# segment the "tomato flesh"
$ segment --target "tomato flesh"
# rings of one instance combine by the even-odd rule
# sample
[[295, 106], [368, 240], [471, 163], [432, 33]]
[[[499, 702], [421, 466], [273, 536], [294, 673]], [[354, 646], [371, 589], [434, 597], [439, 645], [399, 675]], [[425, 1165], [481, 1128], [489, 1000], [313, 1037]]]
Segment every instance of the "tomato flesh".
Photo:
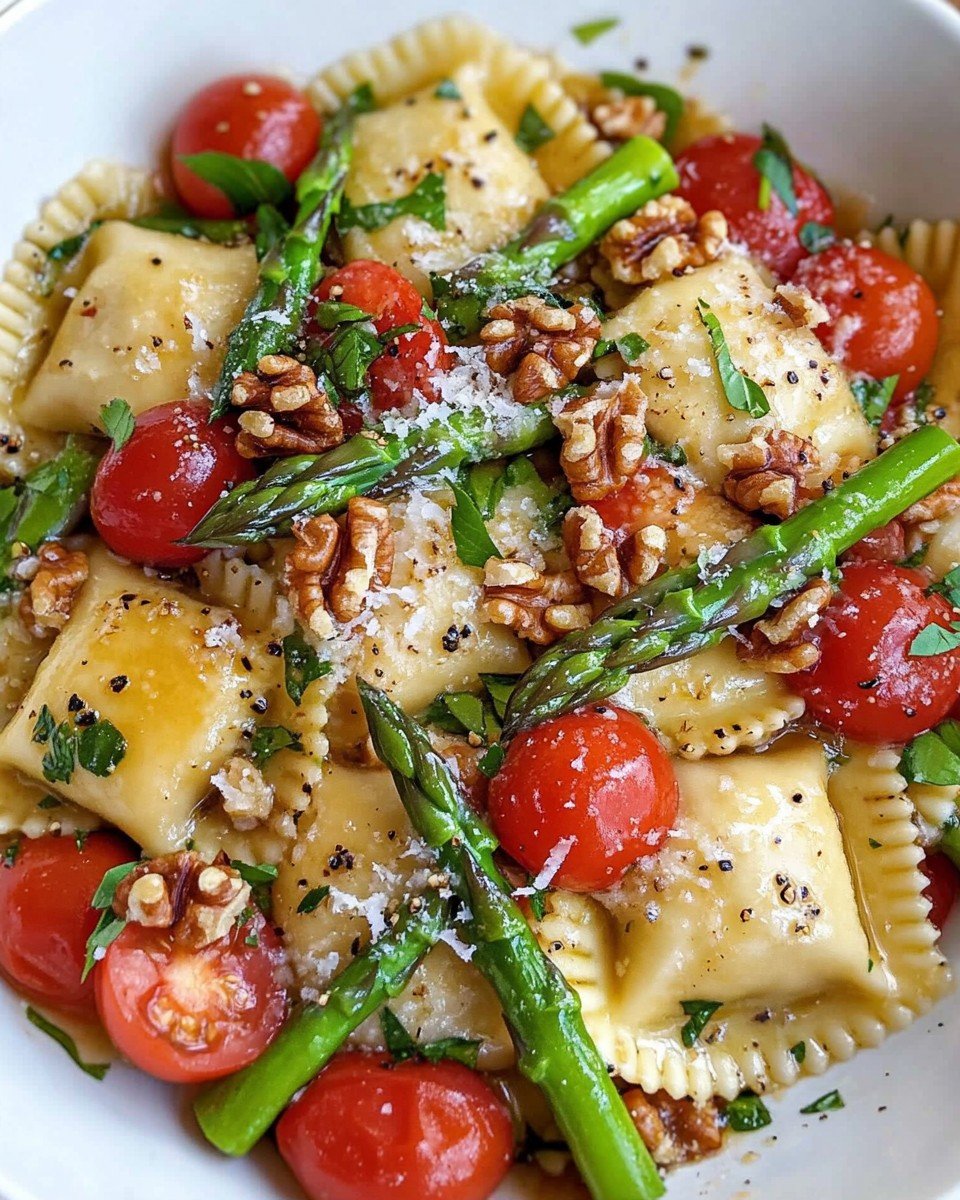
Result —
[[943, 929], [956, 903], [960, 890], [960, 873], [945, 853], [927, 853], [919, 867], [928, 880], [922, 894], [931, 902], [930, 920], [939, 930]]
[[235, 446], [237, 427], [229, 417], [211, 425], [209, 406], [202, 402], [180, 401], [150, 409], [137, 418], [133, 435], [120, 451], [110, 448], [98, 467], [91, 495], [91, 514], [98, 532], [110, 549], [131, 561], [165, 567], [181, 567], [197, 561], [208, 552], [203, 548], [177, 545], [225, 491], [237, 483], [253, 478], [255, 466], [238, 453]]
[[228, 218], [234, 215], [233, 206], [224, 192], [198, 176], [181, 160], [181, 156], [211, 151], [229, 154], [248, 160], [266, 161], [280, 170], [292, 184], [316, 152], [320, 130], [320, 120], [304, 94], [279, 77], [257, 75], [235, 75], [218, 80], [196, 93], [181, 112], [174, 130], [171, 145], [171, 169], [178, 194], [186, 207], [198, 217]]
[[350, 262], [325, 277], [314, 290], [315, 302], [335, 300], [352, 305], [371, 315], [376, 330], [380, 335], [401, 325], [419, 322], [423, 306], [422, 297], [413, 284], [396, 270], [384, 263], [374, 260], [359, 259]]
[[794, 215], [774, 191], [765, 210], [759, 207], [761, 176], [752, 159], [763, 143], [758, 137], [741, 133], [708, 136], [693, 144], [678, 157], [676, 163], [680, 178], [678, 192], [699, 214], [718, 208], [728, 219], [730, 241], [744, 244], [777, 275], [787, 278], [808, 253], [799, 240], [800, 231], [807, 222], [833, 224], [834, 210], [830, 196], [814, 177], [797, 164], [793, 165], [793, 185], [799, 211]]
[[259, 1056], [280, 1029], [286, 1014], [286, 993], [279, 974], [284, 955], [277, 935], [259, 913], [225, 937], [197, 951], [178, 945], [169, 931], [127, 924], [95, 970], [97, 1008], [104, 1027], [118, 1049], [140, 1069], [168, 1082], [201, 1082], [235, 1072]]
[[936, 298], [924, 279], [903, 262], [873, 247], [842, 242], [802, 261], [795, 274], [795, 281], [807, 287], [829, 312], [829, 320], [814, 330], [826, 349], [853, 372], [865, 374], [879, 380], [895, 375], [900, 376], [893, 396], [895, 401], [906, 397], [926, 376], [935, 354], [939, 331]]
[[960, 690], [960, 650], [927, 657], [912, 656], [908, 651], [919, 631], [934, 623], [947, 629], [958, 614], [941, 595], [926, 595], [927, 578], [918, 571], [879, 562], [863, 562], [845, 568], [840, 588], [810, 635], [821, 651], [821, 660], [811, 669], [784, 677], [787, 683], [806, 700], [808, 715], [829, 728], [870, 743], [905, 742], [941, 721], [949, 713]]
[[896, 519], [870, 532], [854, 545], [843, 557], [845, 562], [862, 562], [871, 561], [897, 563], [903, 560], [906, 556], [905, 530], [900, 521]]
[[502, 769], [491, 782], [488, 802], [491, 821], [504, 849], [534, 876], [550, 864], [556, 868], [550, 881], [556, 886], [577, 891], [596, 891], [615, 885], [635, 861], [657, 850], [677, 816], [678, 789], [668, 755], [638, 715], [607, 705], [599, 705], [555, 718], [517, 736], [509, 746]]
[[277, 1140], [281, 1155], [293, 1171], [310, 1200], [487, 1200], [505, 1175], [514, 1155], [513, 1127], [506, 1108], [479, 1073], [449, 1059], [434, 1063], [411, 1060], [395, 1064], [385, 1055], [346, 1052], [337, 1055], [282, 1116], [277, 1127]]
[[35, 839], [22, 839], [9, 866], [0, 866], [0, 970], [11, 982], [32, 999], [85, 1016], [95, 1016], [93, 978], [81, 982], [87, 943], [100, 915], [90, 904], [106, 870], [136, 858], [136, 849], [121, 836], [91, 832], [79, 847], [74, 837], [46, 835]]
[[683, 483], [678, 474], [661, 465], [647, 462], [620, 488], [599, 500], [591, 502], [606, 528], [612, 531], [618, 544], [647, 525], [669, 526], [674, 516], [688, 507], [694, 498], [693, 489], [688, 484], [681, 488], [677, 486], [677, 481]]

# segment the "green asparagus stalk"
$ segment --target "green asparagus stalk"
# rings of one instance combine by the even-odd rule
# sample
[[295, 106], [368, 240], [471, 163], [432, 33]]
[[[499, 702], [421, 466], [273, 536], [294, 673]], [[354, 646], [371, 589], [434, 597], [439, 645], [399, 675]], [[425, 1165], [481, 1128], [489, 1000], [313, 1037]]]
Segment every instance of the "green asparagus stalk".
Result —
[[676, 187], [679, 180], [671, 157], [659, 143], [641, 135], [625, 143], [611, 157], [561, 195], [548, 202], [522, 234], [501, 249], [479, 256], [452, 274], [432, 277], [435, 305], [441, 321], [452, 336], [462, 339], [478, 331], [489, 304], [524, 292], [546, 288], [558, 269], [582, 252], [619, 219], [631, 215], [646, 202]]
[[317, 154], [298, 179], [296, 189], [298, 211], [290, 229], [260, 264], [258, 288], [229, 339], [223, 366], [212, 396], [212, 420], [222, 416], [228, 408], [234, 379], [244, 371], [253, 371], [261, 357], [288, 349], [300, 330], [306, 305], [321, 270], [320, 257], [332, 220], [340, 209], [347, 174], [352, 158], [353, 123], [361, 105], [349, 99], [326, 123]]
[[435, 891], [418, 898], [401, 913], [398, 923], [365, 949], [332, 981], [322, 1004], [309, 1004], [297, 1012], [262, 1056], [246, 1068], [201, 1090], [194, 1103], [194, 1111], [203, 1133], [212, 1144], [228, 1155], [245, 1155], [267, 1131], [299, 1089], [310, 1082], [357, 1027], [403, 990], [420, 961], [438, 939], [445, 926], [446, 904]]
[[571, 634], [545, 653], [519, 682], [508, 703], [503, 732], [504, 741], [522, 729], [573, 708], [608, 697], [624, 686], [632, 674], [651, 669], [719, 641], [738, 625], [762, 616], [773, 601], [799, 588], [808, 579], [835, 566], [838, 556], [870, 531], [886, 523], [960, 471], [960, 445], [938, 426], [926, 426], [903, 439], [815, 503], [806, 507], [780, 525], [765, 525], [734, 546], [719, 563], [693, 578], [689, 566], [667, 574], [626, 598], [584, 631]]
[[297, 457], [279, 461], [259, 478], [242, 485], [219, 500], [184, 541], [213, 548], [256, 542], [287, 533], [294, 518], [343, 510], [351, 498], [378, 488], [381, 494], [407, 484], [414, 475], [434, 475], [456, 469], [459, 465], [523, 453], [555, 437], [556, 430], [545, 406], [519, 406], [509, 420], [491, 417], [477, 408], [400, 433], [365, 431], [323, 455]]
[[440, 866], [465, 906], [464, 937], [474, 945], [473, 962], [496, 990], [517, 1050], [519, 1069], [544, 1091], [593, 1200], [645, 1200], [663, 1194], [663, 1183], [584, 1025], [578, 997], [541, 950], [492, 857], [498, 842], [462, 797], [445, 763], [433, 751], [425, 731], [382, 692], [359, 680], [361, 697], [376, 753], [391, 770], [402, 801], [416, 831], [436, 850]]

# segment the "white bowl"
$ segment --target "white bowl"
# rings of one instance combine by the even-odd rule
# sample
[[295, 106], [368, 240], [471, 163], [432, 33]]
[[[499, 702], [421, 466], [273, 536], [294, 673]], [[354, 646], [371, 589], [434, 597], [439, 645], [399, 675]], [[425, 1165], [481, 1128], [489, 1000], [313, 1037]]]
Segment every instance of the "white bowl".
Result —
[[[472, 14], [534, 46], [554, 48], [589, 66], [628, 67], [638, 55], [650, 61], [651, 76], [671, 79], [685, 66], [692, 43], [710, 48], [690, 86], [748, 128], [765, 119], [784, 130], [798, 153], [827, 179], [868, 194], [880, 215], [943, 217], [960, 216], [960, 105], [956, 97], [960, 50], [960, 15], [938, 0], [649, 0], [642, 4], [553, 0], [549, 6], [514, 0], [485, 0]], [[43, 198], [94, 155], [150, 163], [177, 108], [193, 89], [228, 70], [289, 68], [306, 74], [350, 49], [366, 45], [449, 8], [446, 0], [372, 0], [335, 6], [308, 0], [16, 0], [0, 14], [0, 180], [0, 242], [10, 245]], [[904, 1033], [770, 1102], [774, 1125], [757, 1135], [734, 1137], [719, 1157], [669, 1177], [672, 1200], [774, 1198], [778, 1200], [960, 1200], [960, 1140], [955, 1136], [960, 1052], [960, 1001], [953, 997]], [[163, 1200], [228, 1195], [234, 1200], [264, 1200], [301, 1195], [268, 1146], [245, 1163], [223, 1160], [195, 1135], [184, 1094], [117, 1065], [101, 1084], [80, 1073], [58, 1047], [26, 1023], [19, 999], [0, 988], [0, 1192], [5, 1200]], [[566, 31], [575, 22], [611, 14], [623, 15], [621, 26], [587, 49], [577, 46]], [[799, 1107], [834, 1086], [844, 1095], [846, 1109], [823, 1118], [799, 1116]], [[960, 953], [960, 928], [954, 927], [946, 947]]]

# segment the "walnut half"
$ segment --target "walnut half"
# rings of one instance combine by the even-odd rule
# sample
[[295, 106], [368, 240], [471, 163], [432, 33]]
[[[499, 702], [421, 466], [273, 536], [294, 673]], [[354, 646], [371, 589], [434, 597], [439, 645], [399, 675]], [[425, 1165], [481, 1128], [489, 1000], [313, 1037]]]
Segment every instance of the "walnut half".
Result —
[[488, 365], [500, 374], [507, 375], [515, 372], [512, 385], [514, 398], [522, 403], [533, 403], [571, 383], [589, 362], [600, 335], [600, 321], [591, 308], [578, 303], [566, 309], [551, 305], [539, 296], [529, 295], [493, 306], [480, 335]]
[[72, 551], [55, 542], [47, 542], [38, 549], [38, 569], [20, 600], [20, 615], [26, 627], [38, 638], [62, 631], [68, 621], [78, 595], [89, 574], [88, 559], [82, 551]]
[[713, 1102], [698, 1106], [689, 1097], [676, 1100], [663, 1090], [648, 1095], [639, 1088], [633, 1088], [623, 1093], [623, 1100], [646, 1146], [659, 1166], [672, 1166], [698, 1160], [719, 1149], [722, 1144], [722, 1130], [717, 1109]]
[[592, 620], [592, 606], [585, 590], [572, 572], [543, 573], [521, 561], [492, 559], [486, 564], [483, 594], [483, 611], [491, 622], [512, 628], [519, 636], [540, 645], [549, 645], [571, 631], [588, 627]]
[[628, 374], [616, 384], [599, 383], [585, 395], [568, 401], [554, 418], [563, 439], [560, 461], [574, 496], [581, 503], [599, 500], [622, 487], [636, 472], [644, 457], [646, 430], [645, 421], [647, 402], [636, 374]]
[[620, 282], [635, 285], [650, 284], [667, 276], [685, 273], [714, 261], [718, 256], [728, 234], [726, 218], [718, 210], [711, 210], [698, 217], [692, 206], [680, 197], [668, 195], [649, 201], [631, 217], [617, 221], [599, 243], [600, 254], [607, 260], [614, 278]]
[[819, 661], [821, 654], [817, 645], [805, 639], [805, 635], [817, 624], [820, 615], [830, 602], [833, 594], [833, 587], [824, 578], [816, 578], [772, 615], [756, 622], [751, 630], [749, 641], [737, 643], [738, 657], [774, 674], [789, 674], [810, 668]]
[[256, 373], [244, 372], [234, 381], [231, 397], [233, 405], [244, 410], [239, 417], [240, 430], [235, 443], [239, 453], [248, 459], [318, 453], [338, 445], [344, 440], [343, 424], [338, 412], [319, 385], [315, 374], [310, 367], [287, 355], [266, 355], [258, 361]]
[[746, 443], [721, 445], [718, 449], [718, 458], [728, 472], [723, 484], [724, 495], [746, 512], [762, 512], [784, 519], [796, 512], [811, 495], [820, 476], [820, 457], [815, 447], [809, 440], [783, 430], [775, 430], [755, 437]]
[[632, 588], [648, 582], [658, 573], [663, 564], [667, 545], [666, 532], [658, 525], [647, 525], [618, 545], [612, 531], [605, 527], [597, 511], [589, 506], [572, 508], [565, 517], [563, 529], [564, 544], [576, 576], [584, 586], [611, 598], [621, 597]]

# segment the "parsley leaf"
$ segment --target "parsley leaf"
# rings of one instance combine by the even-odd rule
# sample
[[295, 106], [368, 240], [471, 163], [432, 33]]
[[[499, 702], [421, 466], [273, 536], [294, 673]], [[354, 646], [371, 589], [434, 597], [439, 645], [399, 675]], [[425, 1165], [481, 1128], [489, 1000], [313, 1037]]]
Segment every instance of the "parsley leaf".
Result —
[[515, 137], [516, 144], [527, 154], [532, 154], [541, 146], [555, 137], [555, 131], [546, 123], [533, 104], [528, 104], [522, 114], [519, 127]]
[[[238, 873], [243, 881], [250, 885], [252, 898], [257, 907], [265, 914], [269, 916], [272, 906], [271, 888], [278, 876], [278, 867], [267, 863], [249, 864], [237, 859], [231, 859], [230, 864]], [[253, 913], [241, 913], [242, 920], [237, 923], [243, 925]]]
[[571, 28], [572, 35], [583, 45], [589, 45], [604, 34], [617, 27], [620, 23], [620, 18], [604, 18], [578, 24]]
[[282, 171], [269, 162], [256, 159], [246, 159], [230, 154], [217, 151], [206, 151], [196, 154], [180, 156], [180, 161], [199, 178], [221, 191], [229, 201], [237, 214], [251, 213], [261, 204], [279, 205], [292, 193], [292, 186]]
[[511, 487], [520, 487], [528, 490], [533, 501], [539, 509], [539, 523], [542, 531], [549, 532], [573, 505], [572, 496], [566, 488], [553, 486], [543, 480], [529, 456], [521, 455], [511, 459], [506, 468], [506, 486]]
[[114, 450], [119, 452], [127, 443], [133, 434], [135, 426], [135, 418], [127, 402], [120, 398], [116, 398], [110, 402], [102, 406], [100, 412], [101, 423], [107, 436], [111, 438]]
[[505, 675], [485, 673], [481, 673], [480, 678], [492, 702], [497, 716], [500, 720], [504, 718], [508, 701], [520, 677], [519, 675]]
[[303, 749], [300, 735], [282, 726], [260, 726], [255, 730], [250, 743], [250, 752], [254, 765], [261, 768], [277, 753], [287, 748], [301, 753]]
[[910, 782], [927, 783], [939, 786], [960, 785], [960, 721], [948, 720], [914, 738], [905, 748], [900, 759], [899, 771]]
[[91, 907], [102, 910], [96, 926], [87, 941], [85, 949], [85, 959], [81, 979], [85, 980], [95, 964], [124, 928], [126, 922], [115, 914], [112, 907], [117, 888], [122, 880], [139, 865], [136, 860], [109, 869], [105, 873], [91, 901]]
[[289, 231], [289, 223], [274, 205], [265, 203], [258, 206], [256, 212], [256, 230], [254, 242], [257, 259], [261, 261], [277, 248]]
[[430, 1043], [420, 1043], [410, 1035], [394, 1012], [387, 1006], [381, 1010], [381, 1026], [387, 1050], [395, 1061], [400, 1062], [414, 1058], [423, 1058], [430, 1062], [438, 1062], [444, 1059], [451, 1059], [475, 1069], [481, 1042], [460, 1037], [449, 1037]]
[[638, 333], [629, 333], [617, 340], [616, 346], [621, 356], [628, 365], [634, 365], [639, 359], [650, 347], [650, 343]]
[[27, 1019], [37, 1028], [46, 1034], [61, 1046], [76, 1065], [88, 1075], [98, 1080], [102, 1080], [109, 1069], [110, 1064], [91, 1064], [84, 1061], [80, 1055], [74, 1039], [64, 1030], [51, 1022], [31, 1006], [27, 1006], [26, 1011]]
[[833, 245], [836, 240], [836, 231], [830, 226], [813, 221], [808, 221], [800, 228], [799, 239], [804, 248], [811, 254], [817, 254]]
[[793, 164], [790, 150], [781, 134], [764, 122], [762, 144], [753, 157], [753, 162], [762, 177], [758, 198], [758, 206], [762, 211], [769, 208], [772, 192], [776, 193], [792, 215], [798, 215], [799, 208], [793, 184]]
[[438, 84], [433, 93], [434, 97], [439, 99], [462, 100], [462, 95], [459, 89], [453, 80], [449, 79], [444, 79]]
[[806, 1048], [805, 1041], [801, 1041], [790, 1047], [790, 1053], [794, 1058], [798, 1065], [804, 1063], [806, 1054]]
[[383, 228], [395, 219], [404, 216], [412, 216], [420, 218], [437, 230], [446, 229], [446, 203], [445, 180], [442, 174], [431, 172], [407, 195], [396, 199], [355, 206], [344, 198], [337, 221], [338, 228], [343, 232], [357, 226], [367, 232], [373, 232]]
[[296, 910], [298, 914], [306, 914], [311, 913], [316, 910], [323, 901], [330, 894], [330, 885], [320, 885], [309, 890], [303, 897], [299, 903]]
[[698, 313], [709, 335], [718, 371], [726, 398], [732, 408], [746, 412], [752, 417], [757, 418], [767, 414], [770, 409], [769, 402], [761, 387], [734, 366], [721, 325], [708, 303], [700, 297], [697, 302]]
[[650, 97], [666, 117], [666, 125], [662, 141], [668, 148], [672, 143], [685, 107], [684, 97], [675, 89], [667, 85], [653, 82], [647, 82], [625, 73], [605, 71], [600, 74], [601, 84], [607, 88], [617, 89], [627, 95]]
[[108, 777], [115, 769], [125, 756], [127, 745], [126, 740], [117, 728], [107, 719], [99, 719], [93, 725], [83, 728], [76, 737], [77, 760], [82, 768], [101, 778]]
[[299, 705], [311, 683], [331, 673], [332, 665], [329, 661], [321, 660], [316, 650], [307, 640], [303, 630], [296, 625], [293, 631], [282, 640], [284, 663], [284, 678], [285, 690], [294, 704]]
[[843, 1109], [845, 1105], [839, 1091], [834, 1090], [825, 1094], [810, 1104], [800, 1109], [801, 1114], [815, 1114]]
[[908, 655], [912, 657], [932, 657], [951, 652], [960, 648], [960, 622], [952, 622], [950, 630], [936, 623], [927, 624], [913, 639], [908, 650]]
[[457, 554], [465, 565], [482, 568], [490, 558], [501, 559], [502, 555], [487, 531], [480, 509], [468, 490], [456, 481], [450, 479], [449, 484], [457, 501], [451, 513], [451, 527]]
[[851, 389], [865, 416], [873, 427], [879, 426], [888, 408], [899, 380], [898, 374], [877, 380], [864, 376], [856, 377], [851, 383]]
[[772, 1119], [768, 1110], [760, 1097], [750, 1090], [746, 1090], [725, 1106], [724, 1114], [728, 1127], [735, 1132], [746, 1132], [758, 1130], [771, 1124]]
[[683, 1011], [689, 1018], [681, 1029], [681, 1037], [684, 1045], [690, 1049], [694, 1046], [703, 1030], [713, 1014], [720, 1008], [722, 1002], [691, 1000], [681, 1001], [681, 1007]]
[[56, 726], [50, 736], [48, 750], [41, 760], [41, 767], [44, 778], [51, 783], [69, 783], [76, 765], [77, 742], [75, 732], [68, 722], [63, 722]]
[[644, 452], [647, 457], [655, 457], [670, 465], [677, 466], [685, 466], [688, 461], [686, 453], [679, 443], [669, 447], [655, 439], [648, 433], [644, 440]]
[[929, 591], [943, 595], [955, 608], [960, 608], [960, 565], [946, 574], [942, 580], [930, 586]]
[[505, 757], [505, 751], [499, 743], [492, 744], [478, 762], [478, 769], [487, 778], [492, 778], [497, 775], [503, 764]]
[[39, 712], [33, 731], [32, 740], [37, 743], [44, 744], [48, 742], [56, 727], [56, 722], [51, 711], [47, 705], [43, 704]]

